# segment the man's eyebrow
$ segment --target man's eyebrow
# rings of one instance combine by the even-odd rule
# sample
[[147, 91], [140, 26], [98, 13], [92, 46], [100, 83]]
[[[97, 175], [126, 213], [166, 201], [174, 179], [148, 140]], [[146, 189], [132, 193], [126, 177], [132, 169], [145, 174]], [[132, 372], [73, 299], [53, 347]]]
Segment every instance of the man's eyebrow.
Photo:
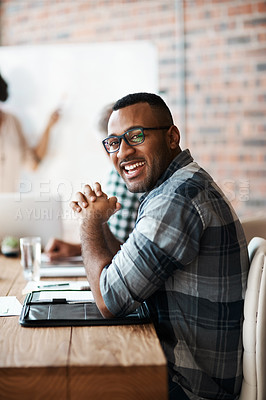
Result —
[[114, 136], [119, 136], [130, 130], [130, 129], [139, 128], [142, 126], [138, 125], [134, 125], [132, 126], [127, 128], [124, 132], [120, 134], [115, 133], [111, 133], [107, 136], [109, 137]]

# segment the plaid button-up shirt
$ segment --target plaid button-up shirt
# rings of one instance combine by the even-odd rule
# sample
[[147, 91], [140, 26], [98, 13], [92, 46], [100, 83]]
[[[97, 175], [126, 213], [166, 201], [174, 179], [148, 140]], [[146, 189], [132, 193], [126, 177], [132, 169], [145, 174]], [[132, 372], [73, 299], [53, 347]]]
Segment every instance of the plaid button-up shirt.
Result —
[[174, 159], [153, 190], [143, 196], [138, 215], [135, 228], [110, 265], [102, 271], [100, 283], [101, 292], [108, 308], [114, 315], [125, 315], [137, 307], [141, 302], [146, 301], [167, 359], [172, 380], [180, 384], [190, 399], [235, 399], [240, 391], [242, 379], [242, 340], [243, 302], [249, 265], [246, 241], [240, 222], [226, 198], [209, 175], [194, 162], [188, 150], [182, 152]]

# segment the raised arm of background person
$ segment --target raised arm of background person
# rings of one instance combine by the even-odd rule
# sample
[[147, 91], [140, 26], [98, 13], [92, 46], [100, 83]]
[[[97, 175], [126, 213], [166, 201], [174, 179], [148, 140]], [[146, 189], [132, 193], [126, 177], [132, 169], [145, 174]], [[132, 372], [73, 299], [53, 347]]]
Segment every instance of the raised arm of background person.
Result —
[[58, 110], [57, 110], [52, 113], [50, 117], [43, 133], [38, 144], [37, 145], [33, 150], [35, 154], [36, 158], [36, 164], [33, 169], [37, 169], [38, 163], [42, 161], [46, 154], [48, 146], [50, 135], [51, 128], [56, 124], [60, 116], [60, 114]]
[[[102, 271], [105, 266], [111, 263], [112, 259], [120, 247], [120, 242], [115, 239], [107, 225], [108, 218], [122, 207], [117, 201], [116, 197], [109, 198], [103, 193], [99, 196], [100, 185], [96, 184], [93, 191], [89, 185], [85, 185], [84, 189], [84, 193], [78, 192], [76, 195], [76, 201], [71, 202], [70, 206], [78, 215], [81, 221], [80, 230], [83, 260], [88, 280], [97, 306], [104, 317], [113, 317], [103, 301], [100, 289], [100, 276]], [[111, 239], [113, 245], [107, 243]]]

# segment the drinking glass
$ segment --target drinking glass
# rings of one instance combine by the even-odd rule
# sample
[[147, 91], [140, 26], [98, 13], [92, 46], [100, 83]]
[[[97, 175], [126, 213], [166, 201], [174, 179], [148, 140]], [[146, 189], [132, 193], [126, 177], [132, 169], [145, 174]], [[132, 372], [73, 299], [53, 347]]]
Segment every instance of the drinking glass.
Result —
[[40, 275], [41, 253], [41, 237], [24, 237], [20, 239], [21, 262], [23, 268], [24, 278], [29, 281], [40, 281]]

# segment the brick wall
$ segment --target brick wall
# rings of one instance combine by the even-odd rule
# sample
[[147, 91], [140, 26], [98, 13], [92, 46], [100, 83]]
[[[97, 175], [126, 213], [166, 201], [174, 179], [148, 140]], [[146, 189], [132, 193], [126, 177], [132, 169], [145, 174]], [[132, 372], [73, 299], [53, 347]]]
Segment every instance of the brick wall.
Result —
[[196, 159], [208, 170], [224, 189], [237, 211], [239, 215], [249, 214], [260, 209], [266, 209], [266, 186], [265, 182], [266, 168], [266, 35], [265, 31], [266, 19], [266, 2], [259, 0], [121, 0], [60, 0], [2, 0], [0, 4], [1, 38], [1, 45], [47, 44], [54, 43], [103, 42], [120, 40], [150, 40], [157, 45], [159, 61], [159, 88], [166, 98], [182, 135], [182, 147], [189, 146]]
[[258, 209], [266, 209], [266, 78], [265, 74], [266, 66], [266, 3], [261, 1], [185, 1], [185, 8], [186, 78], [187, 119], [186, 128], [189, 147], [193, 148], [193, 152], [216, 178], [224, 189], [240, 214], [251, 213]]

